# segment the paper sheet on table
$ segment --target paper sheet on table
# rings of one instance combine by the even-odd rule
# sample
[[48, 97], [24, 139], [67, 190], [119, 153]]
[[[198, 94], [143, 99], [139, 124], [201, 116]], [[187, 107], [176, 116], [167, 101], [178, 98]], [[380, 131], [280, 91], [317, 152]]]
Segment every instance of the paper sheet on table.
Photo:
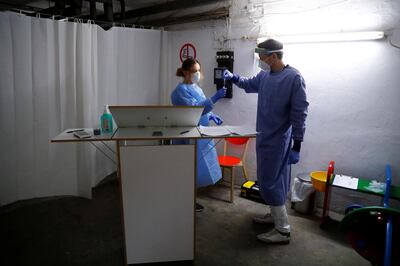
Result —
[[253, 135], [257, 134], [256, 130], [247, 127], [237, 126], [225, 126], [229, 132], [230, 131], [232, 134], [244, 136], [249, 135]]
[[335, 175], [335, 177], [333, 183], [334, 186], [342, 187], [356, 190], [358, 186], [358, 183], [359, 179], [354, 177], [342, 175]]
[[200, 125], [199, 130], [202, 135], [211, 136], [223, 136], [230, 135], [231, 133], [229, 130], [224, 127], [219, 126], [215, 126], [209, 127], [201, 126]]

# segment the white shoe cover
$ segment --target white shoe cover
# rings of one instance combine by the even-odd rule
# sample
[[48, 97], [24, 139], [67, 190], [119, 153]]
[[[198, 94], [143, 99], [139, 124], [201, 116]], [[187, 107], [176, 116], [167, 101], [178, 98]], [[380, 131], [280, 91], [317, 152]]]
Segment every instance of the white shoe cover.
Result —
[[290, 240], [290, 233], [287, 234], [289, 235], [283, 235], [275, 229], [272, 230], [266, 233], [264, 233], [257, 235], [257, 238], [261, 241], [265, 242], [269, 244], [289, 244]]
[[254, 223], [265, 224], [274, 224], [274, 220], [271, 214], [269, 213], [268, 213], [264, 215], [260, 215], [253, 217], [253, 221]]

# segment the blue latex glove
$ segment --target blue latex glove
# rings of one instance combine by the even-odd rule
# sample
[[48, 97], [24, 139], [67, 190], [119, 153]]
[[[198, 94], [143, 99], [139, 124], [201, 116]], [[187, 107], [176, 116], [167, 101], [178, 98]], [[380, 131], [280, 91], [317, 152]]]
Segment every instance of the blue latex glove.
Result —
[[225, 97], [227, 89], [224, 87], [220, 88], [222, 89], [217, 90], [217, 91], [212, 97], [211, 95], [211, 99], [214, 104], [220, 99]]
[[223, 73], [223, 78], [226, 80], [231, 80], [233, 77], [233, 72], [232, 74], [229, 70], [225, 69]]
[[229, 70], [225, 69], [223, 73], [223, 75], [224, 79], [230, 81], [228, 80], [232, 80], [232, 82], [237, 83], [235, 82], [239, 81], [239, 76], [230, 72]]
[[209, 121], [210, 120], [214, 121], [216, 125], [221, 125], [223, 123], [223, 119], [219, 116], [212, 113], [211, 113], [209, 117]]
[[288, 162], [288, 164], [297, 164], [295, 163], [299, 162], [300, 158], [300, 152], [298, 152], [294, 150], [290, 150]]

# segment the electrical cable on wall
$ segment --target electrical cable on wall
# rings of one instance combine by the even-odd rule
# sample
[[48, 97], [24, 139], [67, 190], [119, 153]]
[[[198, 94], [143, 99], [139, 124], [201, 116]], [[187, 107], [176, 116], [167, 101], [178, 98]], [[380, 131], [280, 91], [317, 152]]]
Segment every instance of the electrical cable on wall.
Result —
[[227, 47], [224, 47], [225, 50], [230, 50], [231, 48], [230, 36], [231, 34], [231, 22], [229, 17], [227, 17], [225, 21], [226, 23], [226, 32], [225, 43], [223, 44], [227, 44]]
[[[230, 16], [225, 19], [225, 34], [222, 34], [222, 37], [218, 36], [218, 32], [214, 31], [214, 40], [217, 44], [216, 50], [232, 50], [232, 41], [235, 40], [257, 40], [257, 37], [242, 36], [240, 37], [233, 38], [232, 35], [232, 7], [235, 6], [234, 1], [232, 0], [230, 2], [230, 7], [229, 5], [230, 10], [229, 12]], [[239, 9], [242, 11], [240, 12], [244, 11], [247, 13], [240, 15], [249, 18], [254, 26], [254, 28], [250, 30], [251, 32], [256, 31], [257, 31], [259, 36], [260, 29], [259, 22], [260, 21], [252, 19], [251, 13], [247, 10]], [[246, 23], [246, 29], [248, 29], [249, 24], [248, 26]], [[235, 25], [236, 30], [238, 25]]]
[[[280, 15], [295, 14], [299, 14], [308, 12], [316, 10], [320, 10], [329, 7], [342, 4], [346, 2], [348, 2], [351, 0], [341, 0], [331, 3], [330, 3], [323, 5], [322, 4], [312, 8], [307, 8], [302, 10], [296, 11], [282, 12], [278, 12], [264, 13], [264, 15]], [[278, 4], [278, 2], [283, 2], [281, 1], [276, 1], [272, 3], [274, 3]], [[292, 2], [298, 3], [298, 1], [294, 1]], [[269, 4], [267, 1], [266, 3], [262, 3], [265, 4]], [[292, 0], [287, 0], [290, 1]]]
[[390, 45], [396, 48], [399, 48], [400, 50], [400, 44], [398, 45], [394, 43], [393, 43], [391, 39], [389, 39], [389, 41]]
[[400, 27], [399, 29], [395, 29], [392, 33], [392, 34], [389, 39], [389, 44], [394, 47], [400, 49]]
[[[349, 2], [351, 0], [339, 0], [341, 1], [337, 1], [323, 5], [321, 4], [311, 8], [307, 8], [302, 10], [285, 12], [266, 12], [265, 6], [269, 4], [271, 4], [282, 5], [282, 1], [272, 1], [255, 4], [250, 2], [252, 6], [251, 10], [247, 9], [248, 5], [246, 5], [244, 9], [248, 18], [254, 23], [252, 24], [258, 24], [260, 23], [260, 19], [265, 18], [270, 15], [281, 15], [298, 14], [305, 13], [317, 10], [321, 10], [325, 8], [333, 6], [342, 4], [346, 2]], [[252, 10], [256, 10], [261, 7], [263, 8], [261, 15], [253, 15], [254, 11]], [[294, 4], [298, 2], [299, 1], [287, 0], [289, 2], [294, 2]]]

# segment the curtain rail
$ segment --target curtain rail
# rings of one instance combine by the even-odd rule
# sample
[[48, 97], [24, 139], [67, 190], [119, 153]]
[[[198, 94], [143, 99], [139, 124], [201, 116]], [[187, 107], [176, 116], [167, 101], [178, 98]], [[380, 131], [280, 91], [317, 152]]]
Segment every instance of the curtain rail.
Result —
[[34, 17], [45, 18], [62, 21], [65, 21], [81, 23], [92, 23], [101, 26], [108, 25], [106, 26], [116, 27], [120, 27], [124, 28], [129, 27], [129, 28], [150, 29], [162, 29], [162, 27], [147, 26], [129, 23], [112, 22], [108, 21], [95, 20], [91, 19], [83, 18], [68, 17], [60, 15], [56, 15], [46, 14], [35, 11], [29, 10], [25, 10], [13, 8], [14, 9], [4, 10], [2, 11], [9, 11], [29, 16]]

